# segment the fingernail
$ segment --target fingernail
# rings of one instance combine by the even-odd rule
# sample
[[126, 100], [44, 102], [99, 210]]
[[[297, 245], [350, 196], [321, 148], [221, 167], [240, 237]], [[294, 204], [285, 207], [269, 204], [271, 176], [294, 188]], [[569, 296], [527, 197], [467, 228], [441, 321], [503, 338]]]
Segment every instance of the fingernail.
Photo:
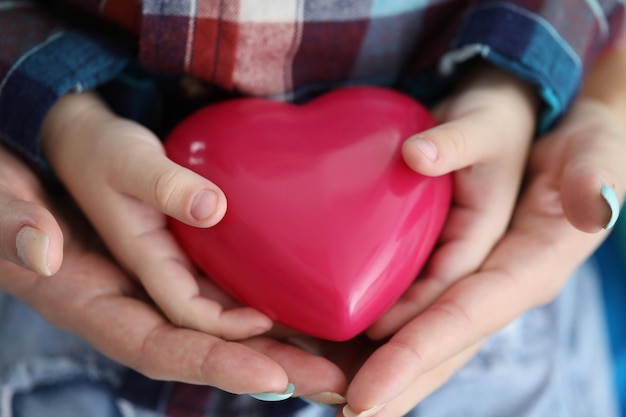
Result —
[[249, 332], [248, 337], [249, 338], [250, 338], [264, 334], [268, 332], [271, 328], [271, 326], [266, 326], [268, 327], [258, 327], [254, 328]]
[[322, 392], [310, 395], [304, 396], [303, 395], [302, 399], [308, 402], [323, 405], [337, 405], [346, 403], [346, 399], [343, 395], [333, 392]]
[[437, 160], [438, 156], [438, 149], [434, 143], [430, 140], [418, 135], [410, 139], [412, 145], [410, 146], [415, 146], [426, 158], [433, 162]]
[[619, 200], [613, 188], [606, 184], [602, 184], [601, 189], [601, 194], [604, 199], [608, 205], [611, 211], [611, 215], [609, 220], [607, 224], [602, 228], [605, 230], [611, 229], [615, 224], [619, 216], [620, 208]]
[[31, 270], [41, 275], [49, 276], [52, 274], [48, 265], [47, 258], [50, 241], [49, 237], [40, 231], [30, 226], [23, 226], [18, 232], [16, 238], [16, 247], [18, 256], [24, 265]]
[[371, 417], [376, 415], [384, 406], [382, 404], [363, 411], [361, 413], [357, 413], [351, 409], [349, 405], [347, 405], [343, 408], [342, 412], [344, 416], [345, 417]]
[[256, 399], [264, 401], [281, 401], [290, 398], [293, 394], [295, 390], [295, 386], [293, 384], [289, 383], [285, 392], [281, 393], [254, 393], [249, 395]]
[[216, 193], [210, 190], [205, 190], [196, 195], [192, 203], [191, 210], [191, 215], [197, 220], [203, 220], [211, 215], [215, 211], [217, 204], [218, 198]]

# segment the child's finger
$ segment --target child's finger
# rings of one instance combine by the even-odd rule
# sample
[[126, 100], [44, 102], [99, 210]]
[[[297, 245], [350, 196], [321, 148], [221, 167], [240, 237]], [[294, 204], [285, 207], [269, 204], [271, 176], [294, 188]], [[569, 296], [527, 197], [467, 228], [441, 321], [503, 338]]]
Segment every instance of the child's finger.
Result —
[[[262, 349], [252, 348], [193, 330], [181, 328], [170, 324], [154, 306], [134, 297], [133, 289], [124, 273], [105, 258], [90, 253], [77, 255], [68, 253], [67, 261], [64, 265], [57, 280], [47, 280], [30, 294], [30, 300], [35, 306], [58, 305], [54, 310], [43, 310], [52, 313], [46, 317], [54, 323], [77, 333], [104, 354], [154, 379], [173, 380], [202, 385], [210, 385], [235, 393], [258, 392], [268, 390], [282, 391], [289, 381], [282, 367], [267, 356]], [[75, 279], [87, 273], [89, 279]], [[59, 285], [64, 285], [65, 291], [59, 291]]]
[[[481, 122], [482, 118], [473, 114], [439, 126], [428, 133], [447, 149], [446, 161], [442, 165], [455, 170], [454, 181], [453, 203], [439, 241], [439, 245], [430, 258], [428, 266], [423, 275], [385, 315], [367, 331], [370, 336], [376, 338], [387, 337], [398, 329], [432, 302], [452, 283], [479, 267], [506, 229], [515, 203], [521, 179], [528, 140], [524, 138], [522, 131], [509, 132], [494, 123], [489, 126]], [[511, 146], [518, 146], [519, 150], [508, 157], [480, 162], [494, 152], [482, 146], [494, 146], [498, 142], [510, 141]], [[453, 143], [458, 140], [473, 141], [459, 146]], [[466, 169], [460, 169], [466, 162], [473, 166]]]
[[247, 307], [242, 307], [226, 309], [219, 302], [200, 294], [198, 280], [207, 278], [193, 276], [182, 262], [172, 256], [174, 242], [167, 239], [160, 239], [158, 243], [164, 243], [163, 247], [157, 248], [148, 246], [149, 251], [142, 248], [146, 247], [138, 240], [135, 254], [137, 261], [134, 267], [137, 274], [141, 277], [142, 283], [150, 295], [172, 322], [181, 327], [196, 329], [227, 340], [238, 340], [264, 333], [270, 329], [273, 324], [271, 320], [254, 309]]
[[219, 222], [225, 213], [227, 204], [225, 195], [215, 184], [190, 170], [173, 162], [165, 156], [160, 148], [149, 146], [145, 152], [128, 152], [126, 160], [120, 164], [120, 169], [114, 172], [115, 177], [114, 186], [120, 191], [137, 198], [151, 205], [160, 211], [185, 223], [198, 227], [210, 227]]
[[443, 123], [409, 138], [403, 144], [402, 152], [406, 163], [415, 171], [424, 175], [437, 176], [487, 162], [502, 160], [502, 155], [525, 155], [534, 124], [532, 114], [521, 110], [517, 113], [493, 108], [489, 101], [485, 104], [466, 104], [469, 99], [460, 104], [456, 114], [448, 114]]
[[181, 251], [171, 234], [165, 229], [149, 230], [129, 221], [124, 228], [120, 228], [116, 236], [107, 236], [109, 241], [119, 243], [109, 245], [118, 260], [135, 273], [150, 296], [172, 323], [180, 327], [195, 329], [227, 340], [238, 340], [264, 333], [272, 327], [272, 321], [264, 315], [251, 308], [243, 307], [226, 309], [217, 301], [201, 293], [199, 280], [208, 278], [195, 276], [187, 258]]
[[347, 383], [344, 373], [333, 361], [319, 354], [314, 354], [295, 346], [286, 343], [273, 337], [256, 337], [240, 342], [265, 355], [280, 365], [289, 376], [289, 381], [295, 385], [295, 391], [294, 396], [308, 396], [319, 402], [345, 401], [342, 395], [345, 391]]
[[40, 275], [48, 276], [57, 272], [61, 265], [63, 256], [63, 236], [58, 224], [50, 212], [37, 204], [20, 199], [6, 190], [0, 192], [0, 257], [30, 270]]

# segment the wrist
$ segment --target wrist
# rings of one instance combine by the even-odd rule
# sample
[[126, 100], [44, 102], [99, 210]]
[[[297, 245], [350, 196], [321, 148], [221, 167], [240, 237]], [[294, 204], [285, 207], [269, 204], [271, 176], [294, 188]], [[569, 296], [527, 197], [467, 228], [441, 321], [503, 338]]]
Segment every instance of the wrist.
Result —
[[536, 128], [539, 113], [542, 102], [537, 88], [530, 83], [486, 61], [478, 60], [468, 70], [468, 74], [458, 88], [454, 96], [455, 100], [448, 100], [444, 103], [439, 115], [446, 119], [460, 117], [457, 99], [462, 98], [461, 102], [468, 102], [472, 104], [460, 106], [461, 111], [474, 111], [479, 107], [498, 107], [502, 110], [515, 109], [515, 118], [530, 130], [531, 136]]
[[68, 93], [61, 97], [49, 111], [43, 121], [40, 133], [40, 144], [43, 154], [53, 168], [57, 163], [58, 156], [62, 155], [66, 146], [71, 146], [72, 139], [78, 135], [83, 136], [94, 130], [94, 126], [98, 126], [111, 119], [113, 115], [105, 104], [95, 92], [88, 91], [80, 93]]
[[487, 62], [483, 62], [482, 65], [483, 70], [478, 81], [488, 86], [495, 91], [508, 93], [516, 96], [522, 99], [528, 109], [529, 113], [536, 119], [540, 110], [541, 100], [537, 87], [529, 82], [507, 71], [497, 67]]
[[626, 134], [626, 78], [623, 77], [626, 72], [626, 44], [610, 52], [599, 60], [589, 73], [586, 79], [581, 92], [581, 97], [601, 102], [611, 110], [617, 117], [623, 132]]

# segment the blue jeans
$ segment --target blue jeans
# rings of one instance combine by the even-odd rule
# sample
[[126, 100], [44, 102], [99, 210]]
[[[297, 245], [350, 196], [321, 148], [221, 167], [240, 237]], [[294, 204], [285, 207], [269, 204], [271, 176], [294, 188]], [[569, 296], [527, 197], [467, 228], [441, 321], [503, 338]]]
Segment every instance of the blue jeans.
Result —
[[[594, 264], [591, 260], [577, 270], [558, 298], [550, 304], [530, 311], [490, 338], [478, 354], [447, 383], [413, 410], [409, 416], [418, 417], [613, 417], [619, 416], [612, 378], [612, 365], [609, 352], [598, 279]], [[0, 293], [0, 417], [154, 417], [163, 415], [153, 407], [144, 407], [131, 399], [121, 389], [128, 370], [96, 352], [80, 338], [51, 326], [25, 305], [5, 294]], [[217, 392], [233, 404], [232, 416], [260, 416], [333, 417], [333, 409], [305, 404], [296, 399], [267, 406], [247, 396], [241, 396], [232, 401], [233, 395]], [[157, 396], [160, 391], [145, 390], [144, 395]], [[257, 406], [266, 410], [257, 414], [249, 411]], [[152, 386], [159, 383], [145, 379]], [[207, 412], [207, 416], [224, 416]]]

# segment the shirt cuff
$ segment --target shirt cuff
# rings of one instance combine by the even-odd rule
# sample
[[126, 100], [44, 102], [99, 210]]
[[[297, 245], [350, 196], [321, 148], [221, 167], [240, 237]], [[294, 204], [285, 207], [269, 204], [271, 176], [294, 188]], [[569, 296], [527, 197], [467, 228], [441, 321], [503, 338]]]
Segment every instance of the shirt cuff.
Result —
[[39, 145], [39, 132], [46, 114], [61, 96], [68, 92], [79, 92], [94, 88], [110, 80], [122, 71], [128, 60], [128, 54], [123, 43], [103, 39], [80, 32], [68, 31], [60, 31], [54, 33], [43, 42], [32, 48], [19, 59], [0, 81], [0, 138], [13, 149], [33, 162], [45, 167], [45, 161], [40, 152]]
[[549, 128], [569, 107], [579, 91], [583, 74], [582, 60], [552, 26], [540, 17], [509, 5], [493, 5], [477, 8], [464, 22], [453, 42], [451, 50], [443, 56], [439, 63], [439, 74], [445, 76], [452, 74], [456, 66], [474, 57], [479, 56], [499, 67], [536, 86], [544, 104], [538, 122], [538, 131], [542, 132]]

